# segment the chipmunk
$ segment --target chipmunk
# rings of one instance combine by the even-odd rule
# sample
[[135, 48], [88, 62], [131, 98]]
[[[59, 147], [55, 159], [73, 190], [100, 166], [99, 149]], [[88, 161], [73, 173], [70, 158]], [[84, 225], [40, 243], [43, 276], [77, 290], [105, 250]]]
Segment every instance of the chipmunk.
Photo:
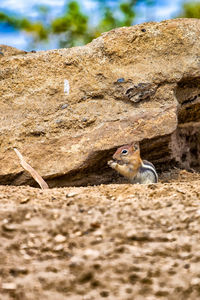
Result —
[[158, 181], [158, 177], [157, 173], [153, 164], [145, 160], [142, 160], [140, 156], [140, 152], [139, 143], [134, 143], [132, 144], [123, 146], [117, 149], [113, 156], [113, 160], [108, 161], [108, 165], [112, 168], [114, 169], [122, 175], [129, 179], [131, 183], [141, 183], [139, 184], [157, 183]]

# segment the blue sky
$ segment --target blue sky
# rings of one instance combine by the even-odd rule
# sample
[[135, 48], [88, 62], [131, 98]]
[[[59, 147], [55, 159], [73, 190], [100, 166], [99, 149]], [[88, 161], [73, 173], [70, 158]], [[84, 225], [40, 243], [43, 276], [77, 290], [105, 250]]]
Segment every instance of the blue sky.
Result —
[[[40, 0], [38, 4], [38, 0], [0, 0], [0, 11], [8, 12], [8, 7], [10, 12], [14, 12], [22, 15], [31, 17], [33, 19], [37, 19], [37, 14], [35, 6], [39, 4], [42, 5], [46, 5], [50, 6], [53, 10], [53, 16], [57, 16], [62, 13], [66, 0]], [[171, 18], [176, 15], [180, 12], [180, 8], [184, 0], [157, 0], [152, 16], [153, 16], [155, 21], [158, 21]], [[4, 27], [0, 27], [0, 44], [4, 44], [16, 47], [22, 49], [27, 50], [27, 42], [31, 39], [26, 33], [13, 31], [11, 28]], [[91, 16], [91, 22], [95, 22], [96, 17], [97, 13], [97, 5], [95, 0], [79, 0], [80, 3], [84, 11]], [[141, 23], [145, 21], [149, 21], [151, 18], [151, 16], [147, 15], [147, 11], [144, 5], [137, 6], [138, 15], [137, 20], [136, 18], [135, 23]], [[54, 48], [55, 44], [53, 42], [47, 46], [46, 45], [46, 49]]]

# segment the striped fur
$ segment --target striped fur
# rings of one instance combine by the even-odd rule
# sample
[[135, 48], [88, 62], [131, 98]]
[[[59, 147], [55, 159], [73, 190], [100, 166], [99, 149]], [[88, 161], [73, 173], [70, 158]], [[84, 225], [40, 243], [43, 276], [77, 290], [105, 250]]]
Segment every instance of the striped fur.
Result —
[[143, 160], [141, 166], [139, 170], [139, 172], [143, 173], [147, 171], [149, 171], [154, 175], [155, 179], [155, 183], [159, 182], [158, 181], [158, 177], [157, 173], [153, 164], [145, 160]]

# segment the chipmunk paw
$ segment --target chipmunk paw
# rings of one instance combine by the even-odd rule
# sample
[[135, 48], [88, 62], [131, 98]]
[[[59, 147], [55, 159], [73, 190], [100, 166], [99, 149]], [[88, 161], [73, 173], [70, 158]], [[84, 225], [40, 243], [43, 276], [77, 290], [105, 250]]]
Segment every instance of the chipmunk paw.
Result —
[[117, 162], [112, 160], [108, 161], [108, 165], [112, 168], [115, 169], [117, 165]]

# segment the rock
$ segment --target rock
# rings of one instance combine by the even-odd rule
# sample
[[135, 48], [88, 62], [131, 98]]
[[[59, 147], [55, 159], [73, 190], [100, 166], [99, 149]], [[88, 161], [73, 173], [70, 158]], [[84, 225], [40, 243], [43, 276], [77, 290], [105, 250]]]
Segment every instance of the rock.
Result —
[[61, 109], [65, 109], [68, 108], [68, 104], [63, 104], [61, 107]]
[[14, 290], [18, 287], [17, 286], [16, 283], [12, 282], [14, 283], [10, 282], [8, 283], [2, 283], [2, 289], [5, 290], [11, 290], [9, 291]]
[[57, 245], [53, 248], [55, 252], [56, 251], [60, 251], [63, 250], [64, 247], [63, 244], [59, 244]]
[[9, 231], [10, 232], [15, 231], [19, 228], [18, 227], [16, 224], [10, 223], [12, 224], [3, 224], [2, 227], [5, 231]]
[[25, 54], [28, 52], [21, 50], [17, 49], [17, 48], [1, 44], [0, 45], [0, 54], [4, 56], [13, 56], [18, 55]]
[[100, 254], [98, 250], [89, 249], [89, 248], [85, 250], [84, 249], [83, 256], [93, 259], [94, 259], [98, 258]]
[[66, 237], [60, 234], [56, 235], [54, 239], [56, 243], [62, 243], [66, 241]]
[[[0, 157], [1, 163], [0, 178], [1, 184], [12, 184], [16, 185], [33, 184], [33, 180], [20, 167], [18, 160], [13, 151], [13, 147], [17, 147], [27, 160], [47, 181], [50, 186], [60, 186], [98, 184], [111, 182], [117, 174], [107, 166], [107, 162], [111, 157], [117, 146], [135, 141], [140, 141], [142, 157], [153, 162], [158, 170], [168, 169], [171, 164], [179, 164], [186, 168], [198, 168], [200, 143], [199, 134], [200, 91], [199, 84], [200, 70], [199, 66], [200, 30], [200, 20], [194, 19], [177, 19], [156, 23], [143, 24], [130, 27], [119, 28], [103, 34], [86, 46], [33, 53], [27, 53], [3, 46], [1, 50], [3, 54], [0, 58], [1, 68], [0, 77], [1, 129], [0, 142], [1, 146]], [[68, 109], [61, 109], [64, 103], [68, 103]], [[43, 130], [38, 134], [38, 126]], [[83, 119], [92, 120], [83, 123]], [[63, 120], [59, 124], [54, 120]], [[70, 88], [66, 89], [66, 81]], [[10, 51], [10, 55], [5, 54]]]
[[140, 83], [137, 85], [132, 86], [134, 87], [130, 87], [126, 90], [125, 94], [127, 95], [128, 99], [136, 103], [141, 101], [143, 100], [150, 99], [150, 97], [154, 95], [156, 91], [157, 87], [156, 85], [152, 85], [151, 83]]
[[70, 193], [66, 194], [66, 198], [70, 198], [76, 196], [78, 194], [75, 192], [68, 192]]
[[23, 199], [19, 202], [22, 204], [26, 204], [25, 203], [29, 202], [30, 198], [27, 197]]

